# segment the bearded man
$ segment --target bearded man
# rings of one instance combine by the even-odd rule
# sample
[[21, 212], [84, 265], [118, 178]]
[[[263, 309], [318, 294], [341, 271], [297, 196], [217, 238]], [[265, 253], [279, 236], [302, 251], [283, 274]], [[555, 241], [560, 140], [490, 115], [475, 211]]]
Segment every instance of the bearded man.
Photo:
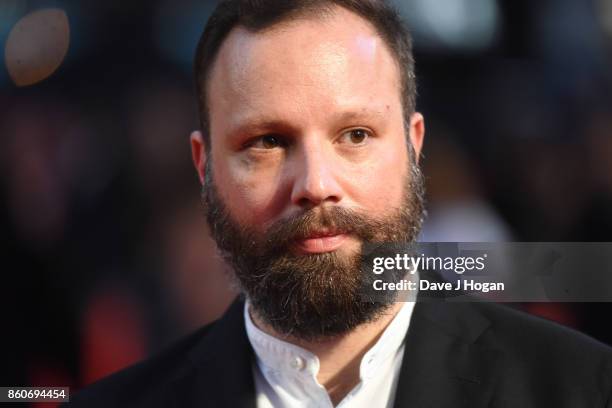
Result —
[[[202, 185], [202, 196], [209, 227], [243, 294], [221, 318], [160, 355], [98, 383], [75, 398], [75, 405], [142, 407], [485, 407], [612, 407], [612, 355], [608, 347], [566, 329], [492, 304], [432, 302], [399, 302], [392, 290], [377, 299], [367, 298], [375, 276], [363, 266], [364, 246], [415, 242], [424, 215], [423, 181], [418, 164], [424, 137], [424, 118], [415, 110], [416, 88], [410, 36], [395, 12], [382, 0], [226, 0], [219, 3], [205, 29], [196, 52], [195, 71], [202, 128], [191, 135], [192, 156]], [[405, 277], [399, 271], [385, 278], [396, 282]]]

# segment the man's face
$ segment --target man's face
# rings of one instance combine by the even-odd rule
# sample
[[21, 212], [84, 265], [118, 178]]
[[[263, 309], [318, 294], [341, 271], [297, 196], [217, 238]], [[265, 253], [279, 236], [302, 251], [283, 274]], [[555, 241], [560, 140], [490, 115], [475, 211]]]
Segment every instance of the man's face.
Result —
[[[375, 317], [385, 305], [365, 305], [355, 298], [366, 280], [359, 268], [361, 246], [365, 242], [403, 241], [415, 238], [422, 214], [422, 203], [413, 190], [421, 189], [417, 166], [410, 158], [403, 118], [398, 67], [383, 41], [366, 21], [351, 12], [338, 8], [330, 17], [298, 19], [255, 34], [239, 27], [233, 30], [223, 44], [210, 75], [208, 97], [211, 147], [208, 156], [204, 152], [201, 134], [191, 135], [194, 159], [204, 185], [204, 197], [214, 238], [236, 271], [238, 279], [253, 303], [256, 313], [278, 330], [306, 338], [339, 334]], [[410, 120], [408, 141], [418, 158], [423, 136], [423, 118], [416, 113]]]

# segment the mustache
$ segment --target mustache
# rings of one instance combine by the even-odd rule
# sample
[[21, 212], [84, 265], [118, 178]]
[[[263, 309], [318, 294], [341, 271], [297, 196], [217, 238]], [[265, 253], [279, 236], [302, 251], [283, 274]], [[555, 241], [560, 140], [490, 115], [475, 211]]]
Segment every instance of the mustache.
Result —
[[306, 238], [322, 231], [328, 231], [338, 234], [349, 234], [354, 235], [366, 241], [371, 240], [378, 228], [381, 228], [382, 223], [365, 216], [352, 209], [338, 206], [332, 206], [328, 207], [316, 207], [302, 212], [275, 222], [266, 230], [265, 237], [266, 247], [282, 248], [292, 241]]

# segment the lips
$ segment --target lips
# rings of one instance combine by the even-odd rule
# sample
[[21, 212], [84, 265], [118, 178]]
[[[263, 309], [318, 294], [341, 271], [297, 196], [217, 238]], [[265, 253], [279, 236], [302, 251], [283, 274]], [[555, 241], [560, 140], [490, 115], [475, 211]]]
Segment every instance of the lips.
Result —
[[311, 253], [321, 253], [334, 251], [340, 247], [348, 237], [348, 235], [344, 233], [336, 231], [328, 231], [323, 230], [319, 231], [310, 232], [306, 237], [295, 240], [295, 245], [300, 252]]

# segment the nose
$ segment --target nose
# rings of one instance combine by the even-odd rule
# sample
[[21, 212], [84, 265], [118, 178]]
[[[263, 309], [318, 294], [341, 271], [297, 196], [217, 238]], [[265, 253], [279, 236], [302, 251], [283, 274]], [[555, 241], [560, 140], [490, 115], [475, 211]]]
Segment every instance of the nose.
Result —
[[337, 178], [337, 170], [338, 163], [334, 158], [332, 152], [327, 152], [324, 146], [313, 143], [302, 148], [300, 153], [296, 159], [297, 162], [295, 166], [296, 172], [292, 190], [291, 199], [292, 203], [306, 209], [327, 203], [334, 204], [342, 200], [343, 196], [343, 192]]

